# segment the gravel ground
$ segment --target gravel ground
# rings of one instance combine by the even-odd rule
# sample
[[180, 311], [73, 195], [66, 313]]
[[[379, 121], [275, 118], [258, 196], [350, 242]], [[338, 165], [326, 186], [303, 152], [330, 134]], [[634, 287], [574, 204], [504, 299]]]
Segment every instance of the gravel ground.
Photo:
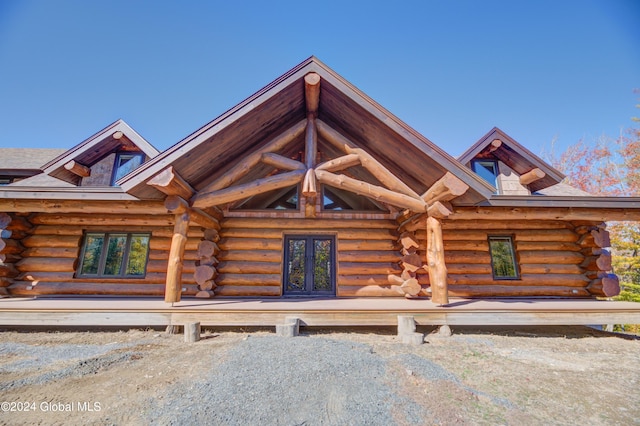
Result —
[[400, 343], [393, 329], [351, 330], [305, 330], [300, 338], [278, 338], [270, 331], [207, 331], [199, 343], [185, 344], [181, 335], [170, 335], [149, 329], [114, 332], [0, 332], [0, 398], [1, 402], [0, 425], [94, 424], [99, 425], [255, 425], [474, 425], [478, 424], [545, 425], [640, 425], [640, 339], [609, 334], [582, 327], [549, 328], [455, 329], [451, 338], [429, 337], [429, 343], [417, 346]]

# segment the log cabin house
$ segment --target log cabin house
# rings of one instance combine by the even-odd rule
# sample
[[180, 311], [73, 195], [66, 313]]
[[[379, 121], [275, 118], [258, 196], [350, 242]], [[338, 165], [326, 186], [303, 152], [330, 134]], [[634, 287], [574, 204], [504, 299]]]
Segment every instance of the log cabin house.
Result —
[[[228, 111], [161, 153], [120, 119], [69, 150], [56, 153], [34, 175], [0, 186], [0, 294], [5, 296], [82, 295], [156, 296], [172, 303], [192, 295], [201, 298], [232, 297], [398, 297], [430, 299], [437, 304], [448, 304], [448, 298], [542, 297], [587, 298], [615, 296], [620, 286], [612, 270], [606, 221], [640, 220], [640, 199], [591, 196], [562, 183], [564, 176], [499, 129], [494, 128], [456, 160], [312, 56]], [[15, 152], [9, 162], [15, 176], [22, 161]]]

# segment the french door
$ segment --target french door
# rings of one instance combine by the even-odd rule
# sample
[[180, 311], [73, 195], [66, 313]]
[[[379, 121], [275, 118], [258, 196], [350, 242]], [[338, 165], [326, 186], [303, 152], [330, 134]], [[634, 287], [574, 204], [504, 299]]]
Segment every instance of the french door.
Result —
[[335, 237], [327, 235], [290, 235], [285, 238], [283, 295], [288, 296], [335, 296]]

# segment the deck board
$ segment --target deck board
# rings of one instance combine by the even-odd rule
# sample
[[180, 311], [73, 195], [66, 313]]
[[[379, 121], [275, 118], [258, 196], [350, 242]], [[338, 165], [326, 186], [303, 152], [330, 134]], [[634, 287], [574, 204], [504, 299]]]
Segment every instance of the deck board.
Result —
[[0, 326], [129, 326], [136, 327], [177, 325], [198, 320], [203, 326], [271, 326], [283, 322], [286, 316], [298, 316], [306, 326], [397, 325], [397, 315], [413, 315], [419, 325], [580, 325], [603, 324], [640, 324], [640, 304], [628, 302], [588, 300], [546, 299], [455, 299], [447, 306], [438, 306], [427, 300], [408, 300], [401, 298], [276, 299], [186, 299], [172, 306], [157, 298], [39, 297], [0, 299]]

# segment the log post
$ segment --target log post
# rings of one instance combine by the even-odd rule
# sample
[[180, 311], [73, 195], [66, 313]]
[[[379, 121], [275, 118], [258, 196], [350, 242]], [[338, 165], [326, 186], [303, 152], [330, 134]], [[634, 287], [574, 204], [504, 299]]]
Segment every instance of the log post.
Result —
[[184, 341], [187, 343], [192, 343], [196, 342], [200, 340], [201, 328], [201, 324], [198, 322], [189, 322], [184, 324]]
[[316, 119], [314, 115], [308, 112], [307, 117], [307, 123], [305, 137], [305, 163], [307, 169], [312, 168], [316, 165], [317, 149], [317, 134]]
[[190, 216], [190, 220], [207, 229], [219, 230], [220, 226], [219, 221], [203, 211], [199, 209], [189, 207], [189, 203], [184, 199], [176, 195], [169, 195], [165, 200], [164, 204], [170, 214], [179, 214], [188, 212]]
[[440, 305], [444, 305], [449, 303], [448, 295], [447, 272], [444, 256], [444, 246], [442, 234], [442, 227], [440, 221], [432, 216], [427, 219], [427, 259], [428, 271], [432, 292], [432, 302]]
[[176, 214], [175, 218], [174, 233], [172, 239], [168, 262], [165, 292], [165, 303], [173, 303], [181, 301], [182, 275], [184, 255], [187, 239], [187, 234], [189, 226], [189, 213], [185, 212], [180, 214]]

